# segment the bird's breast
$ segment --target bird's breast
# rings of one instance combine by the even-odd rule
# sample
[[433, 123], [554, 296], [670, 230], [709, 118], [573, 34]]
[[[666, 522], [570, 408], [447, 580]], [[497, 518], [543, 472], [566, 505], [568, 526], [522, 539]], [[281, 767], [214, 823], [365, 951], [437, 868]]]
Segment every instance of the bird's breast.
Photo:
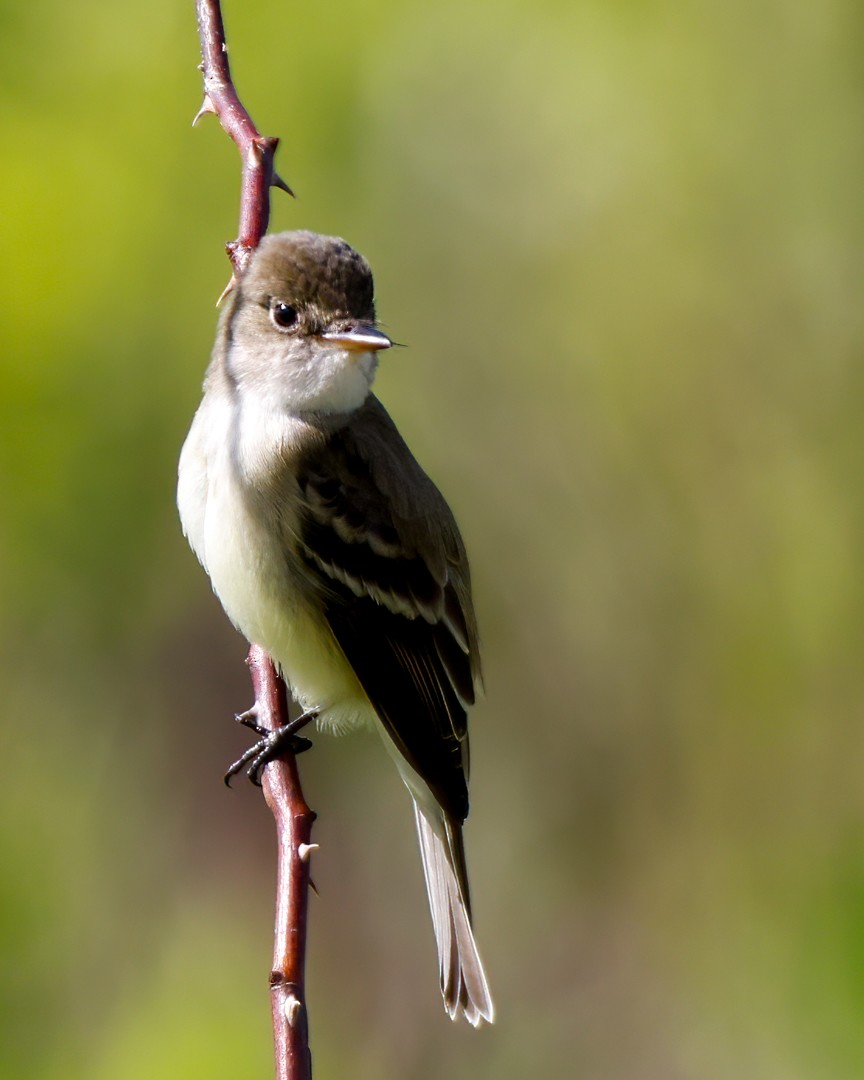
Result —
[[263, 647], [278, 664], [302, 707], [322, 709], [324, 722], [339, 729], [367, 722], [371, 714], [366, 696], [325, 621], [297, 546], [299, 501], [293, 473], [284, 454], [277, 453], [281, 441], [272, 431], [265, 450], [252, 444], [238, 450], [237, 440], [226, 439], [211, 445], [207, 475], [206, 504], [203, 517], [203, 550], [200, 554], [217, 595], [230, 619], [248, 640]]

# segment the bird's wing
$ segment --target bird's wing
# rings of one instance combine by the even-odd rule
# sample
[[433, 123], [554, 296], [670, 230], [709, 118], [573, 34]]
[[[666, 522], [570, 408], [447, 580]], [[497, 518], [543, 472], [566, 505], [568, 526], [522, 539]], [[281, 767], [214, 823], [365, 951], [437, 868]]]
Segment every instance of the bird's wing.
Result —
[[298, 477], [303, 503], [299, 536], [301, 552], [318, 586], [328, 624], [395, 746], [410, 767], [422, 778], [451, 820], [462, 822], [467, 814], [468, 739], [466, 707], [474, 702], [479, 663], [467, 561], [457, 527], [446, 503], [416, 463], [381, 405], [374, 398], [350, 423], [301, 455]]

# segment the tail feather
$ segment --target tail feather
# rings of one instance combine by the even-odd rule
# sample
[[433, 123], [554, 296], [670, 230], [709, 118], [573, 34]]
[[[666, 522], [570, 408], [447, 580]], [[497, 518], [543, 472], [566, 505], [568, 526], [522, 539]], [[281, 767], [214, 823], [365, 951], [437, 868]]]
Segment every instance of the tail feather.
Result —
[[440, 985], [446, 1009], [452, 1020], [461, 1012], [475, 1028], [484, 1020], [490, 1023], [494, 1022], [494, 1009], [484, 969], [478, 953], [471, 924], [470, 904], [460, 826], [443, 821], [431, 823], [415, 803], [415, 812], [423, 866], [439, 959]]

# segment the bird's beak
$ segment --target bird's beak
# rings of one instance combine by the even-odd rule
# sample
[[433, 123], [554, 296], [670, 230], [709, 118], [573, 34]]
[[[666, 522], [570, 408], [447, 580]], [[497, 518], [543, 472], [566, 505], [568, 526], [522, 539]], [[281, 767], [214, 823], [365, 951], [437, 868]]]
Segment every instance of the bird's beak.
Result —
[[329, 343], [350, 351], [364, 352], [377, 351], [391, 347], [393, 343], [389, 337], [372, 326], [367, 324], [361, 324], [347, 330], [328, 332], [321, 335], [321, 338]]

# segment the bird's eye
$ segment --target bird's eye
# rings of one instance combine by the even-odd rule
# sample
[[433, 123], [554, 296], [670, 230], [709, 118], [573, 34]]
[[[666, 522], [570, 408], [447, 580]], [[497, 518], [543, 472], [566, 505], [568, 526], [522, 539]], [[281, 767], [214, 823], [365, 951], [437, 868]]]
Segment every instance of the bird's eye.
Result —
[[287, 329], [292, 327], [297, 323], [298, 317], [298, 313], [295, 307], [279, 301], [274, 301], [271, 306], [270, 312], [271, 318], [278, 328]]

